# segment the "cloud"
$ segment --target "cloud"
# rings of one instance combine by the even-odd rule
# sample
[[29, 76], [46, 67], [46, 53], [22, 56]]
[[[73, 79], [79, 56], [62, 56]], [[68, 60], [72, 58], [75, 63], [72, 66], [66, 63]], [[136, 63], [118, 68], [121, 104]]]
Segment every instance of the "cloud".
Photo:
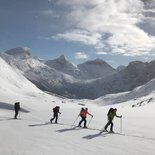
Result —
[[[102, 49], [103, 52], [107, 45], [110, 49], [109, 54], [117, 54], [133, 56], [144, 55], [150, 54], [149, 51], [155, 47], [155, 36], [151, 36], [144, 30], [139, 27], [138, 28], [138, 24], [142, 22], [147, 18], [144, 14], [147, 10], [145, 10], [144, 3], [140, 0], [126, 0], [128, 1], [122, 0], [80, 0], [70, 0], [66, 1], [62, 0], [58, 0], [57, 5], [66, 8], [64, 17], [69, 26], [70, 24], [72, 28], [65, 31], [66, 32], [56, 34], [53, 38], [56, 39], [63, 39], [69, 41], [79, 42], [87, 45], [92, 46], [96, 49]], [[151, 12], [154, 12], [153, 8]], [[109, 34], [108, 36], [105, 34]], [[97, 51], [98, 54], [98, 50]]]
[[101, 39], [102, 35], [99, 33], [94, 32], [94, 33], [89, 32], [89, 31], [77, 29], [78, 30], [73, 30], [63, 33], [58, 34], [55, 36], [52, 37], [55, 39], [63, 39], [69, 41], [73, 41], [80, 42], [86, 45], [98, 46], [102, 47], [104, 46], [101, 41]]
[[107, 53], [103, 51], [99, 51], [95, 53], [98, 55], [107, 55]]
[[78, 59], [87, 59], [88, 57], [85, 53], [81, 52], [77, 52], [75, 55], [75, 58]]

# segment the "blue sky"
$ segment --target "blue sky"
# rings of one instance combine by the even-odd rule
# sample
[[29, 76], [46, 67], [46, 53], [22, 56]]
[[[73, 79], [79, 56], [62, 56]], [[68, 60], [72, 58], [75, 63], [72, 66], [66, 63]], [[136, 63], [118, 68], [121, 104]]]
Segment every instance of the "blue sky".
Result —
[[100, 58], [106, 61], [114, 67], [121, 65], [126, 65], [131, 61], [137, 60], [146, 61], [150, 61], [155, 59], [155, 4], [154, 0], [90, 0], [23, 0], [0, 0], [0, 52], [13, 48], [21, 46], [30, 48], [32, 55], [37, 56], [43, 59], [53, 59], [59, 57], [62, 53], [73, 63], [77, 64], [97, 58]]

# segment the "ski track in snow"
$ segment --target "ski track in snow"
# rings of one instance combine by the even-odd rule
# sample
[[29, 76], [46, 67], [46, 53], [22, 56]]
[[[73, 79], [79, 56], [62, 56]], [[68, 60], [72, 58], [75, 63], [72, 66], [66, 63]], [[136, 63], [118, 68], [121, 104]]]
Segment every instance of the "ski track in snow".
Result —
[[[41, 155], [56, 154], [59, 152], [60, 155], [81, 155], [79, 154], [89, 155], [98, 154], [96, 155], [104, 154], [109, 155], [107, 154], [114, 155], [121, 154], [132, 155], [130, 154], [142, 155], [146, 154], [145, 149], [152, 149], [147, 153], [150, 155], [154, 154], [152, 150], [154, 146], [155, 142], [155, 138], [150, 138], [145, 136], [141, 136], [134, 134], [125, 133], [125, 131], [121, 133], [110, 133], [106, 132], [100, 133], [100, 128], [95, 128], [95, 123], [92, 128], [90, 124], [90, 129], [86, 129], [75, 126], [73, 127], [71, 123], [67, 123], [68, 117], [63, 118], [59, 118], [60, 123], [56, 124], [48, 122], [44, 117], [48, 114], [44, 112], [29, 114], [21, 114], [21, 119], [15, 120], [6, 115], [4, 116], [1, 115], [0, 118], [1, 127], [0, 132], [4, 134], [0, 138], [5, 140], [0, 142], [1, 147], [0, 150], [0, 154], [11, 155], [29, 155], [34, 154]], [[41, 119], [37, 116], [44, 116]]]

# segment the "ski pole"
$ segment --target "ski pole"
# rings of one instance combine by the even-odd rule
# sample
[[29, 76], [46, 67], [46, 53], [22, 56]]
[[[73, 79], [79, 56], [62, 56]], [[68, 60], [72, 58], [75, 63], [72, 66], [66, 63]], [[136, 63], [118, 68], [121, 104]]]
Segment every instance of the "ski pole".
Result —
[[62, 116], [61, 115], [61, 113], [59, 113], [58, 117]]
[[75, 123], [79, 117], [79, 114], [73, 123], [72, 125], [73, 127]]
[[122, 133], [122, 116], [120, 119], [120, 133]]
[[87, 128], [89, 126], [91, 122], [93, 117], [91, 117], [88, 123]]
[[61, 119], [61, 113], [59, 113], [58, 118], [59, 119]]
[[18, 111], [19, 119], [21, 119], [20, 114], [20, 110]]

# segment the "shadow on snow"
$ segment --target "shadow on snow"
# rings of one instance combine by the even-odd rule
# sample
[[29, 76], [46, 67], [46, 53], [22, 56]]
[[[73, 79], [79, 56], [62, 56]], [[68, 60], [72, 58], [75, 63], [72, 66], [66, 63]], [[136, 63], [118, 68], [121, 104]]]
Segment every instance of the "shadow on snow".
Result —
[[64, 132], [76, 130], [80, 130], [82, 128], [75, 127], [72, 127], [68, 128], [57, 130], [57, 132], [61, 132], [59, 133]]
[[108, 132], [104, 133], [102, 132], [100, 132], [96, 134], [93, 134], [82, 137], [83, 138], [88, 140], [99, 137], [99, 136], [106, 137], [107, 134], [110, 134]]
[[[1, 102], [0, 103], [0, 109], [13, 110], [14, 110], [14, 105], [12, 104]], [[23, 112], [27, 113], [31, 111], [29, 111], [23, 108], [22, 107], [20, 111]]]

